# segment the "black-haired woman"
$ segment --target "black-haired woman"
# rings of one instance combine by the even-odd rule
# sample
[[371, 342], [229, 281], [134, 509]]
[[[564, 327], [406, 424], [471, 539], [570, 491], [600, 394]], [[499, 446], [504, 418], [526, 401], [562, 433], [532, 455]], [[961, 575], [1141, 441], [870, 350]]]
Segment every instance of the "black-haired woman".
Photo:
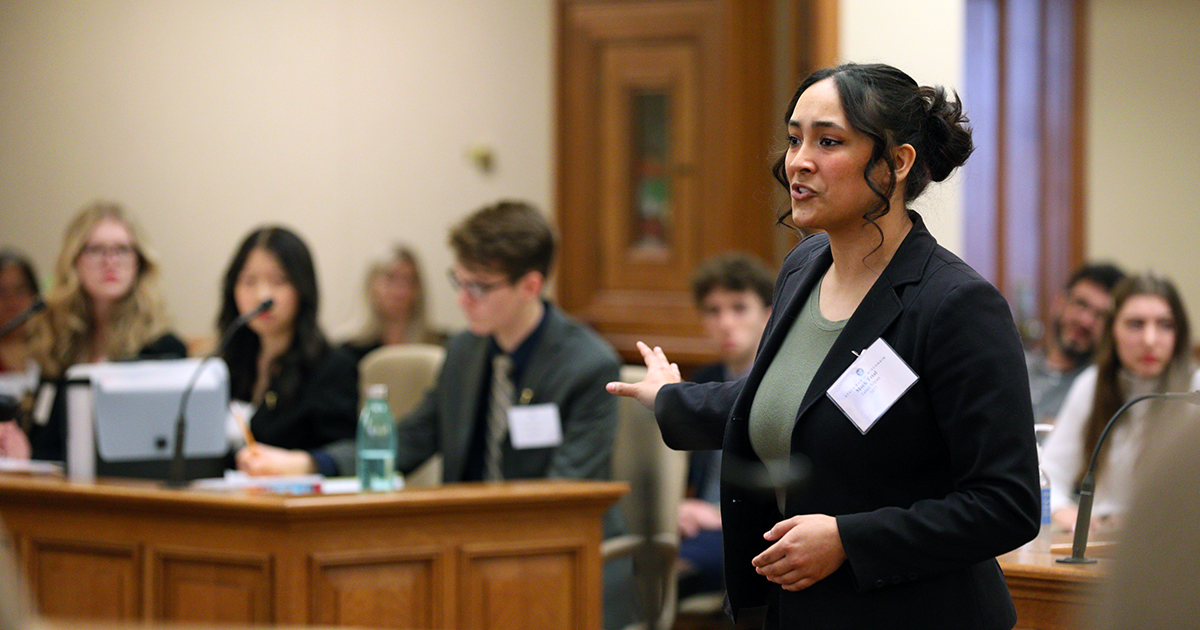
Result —
[[[674, 448], [696, 450], [724, 447], [721, 494], [728, 596], [733, 615], [766, 605], [766, 628], [1010, 629], [1016, 622], [1015, 609], [995, 557], [1035, 537], [1039, 525], [1039, 490], [1032, 410], [1021, 344], [1007, 304], [998, 291], [956, 256], [936, 244], [919, 215], [906, 208], [931, 181], [942, 181], [971, 154], [972, 142], [960, 104], [889, 66], [849, 64], [816, 72], [799, 86], [785, 117], [789, 145], [773, 172], [790, 194], [792, 223], [809, 235], [786, 257], [776, 284], [775, 301], [759, 353], [747, 378], [724, 385], [677, 384], [678, 370], [659, 349], [639, 344], [651, 372], [641, 384], [608, 386], [613, 393], [633, 396], [655, 409], [665, 439]], [[798, 458], [808, 460], [808, 475], [798, 484], [788, 464]], [[766, 492], [757, 491], [749, 468], [772, 480]]]
[[330, 346], [317, 323], [319, 298], [314, 262], [306, 244], [292, 231], [278, 226], [256, 229], [242, 241], [225, 275], [217, 329], [224, 331], [237, 317], [252, 311], [269, 298], [274, 304], [233, 335], [223, 356], [229, 368], [234, 414], [244, 414], [256, 443], [241, 447], [236, 454], [237, 468], [251, 474], [297, 474], [318, 472], [328, 475], [341, 474], [334, 460], [323, 452], [323, 447], [355, 436], [358, 381], [356, 362], [347, 352]]

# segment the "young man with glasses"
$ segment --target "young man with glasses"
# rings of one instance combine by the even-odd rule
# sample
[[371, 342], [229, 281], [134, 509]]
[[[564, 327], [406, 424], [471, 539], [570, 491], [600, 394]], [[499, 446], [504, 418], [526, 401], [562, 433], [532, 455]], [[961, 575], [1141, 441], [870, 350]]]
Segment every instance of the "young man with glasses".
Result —
[[1070, 278], [1053, 306], [1052, 321], [1040, 347], [1026, 353], [1026, 360], [1036, 421], [1040, 423], [1052, 423], [1073, 381], [1089, 364], [1112, 304], [1111, 292], [1116, 283], [1124, 277], [1123, 271], [1108, 262], [1082, 265]]
[[[617, 414], [616, 398], [607, 394], [605, 384], [618, 378], [620, 361], [609, 343], [542, 297], [554, 258], [554, 232], [540, 212], [524, 202], [503, 201], [478, 210], [451, 231], [449, 240], [456, 258], [448, 276], [467, 321], [467, 329], [446, 343], [446, 356], [437, 381], [416, 410], [398, 422], [397, 469], [408, 474], [438, 452], [443, 455], [443, 482], [492, 481], [534, 478], [609, 479], [611, 475], [611, 460]], [[622, 627], [630, 620], [632, 598], [630, 588], [631, 566], [605, 569], [605, 628]], [[605, 536], [621, 533], [616, 511], [606, 514]]]

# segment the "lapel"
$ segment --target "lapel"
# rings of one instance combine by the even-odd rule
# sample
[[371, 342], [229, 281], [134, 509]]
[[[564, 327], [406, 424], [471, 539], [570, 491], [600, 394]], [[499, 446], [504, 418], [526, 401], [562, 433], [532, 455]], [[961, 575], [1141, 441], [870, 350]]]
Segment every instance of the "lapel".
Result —
[[462, 359], [455, 370], [459, 377], [456, 383], [452, 381], [449, 390], [456, 408], [443, 416], [441, 429], [447, 437], [446, 444], [451, 448], [444, 452], [447, 470], [443, 478], [461, 480], [465, 470], [465, 464], [470, 448], [470, 441], [477, 417], [483, 388], [490, 387], [490, 383], [483, 383], [489, 338], [473, 336], [470, 344], [463, 354]]
[[798, 411], [798, 419], [819, 399], [855, 359], [856, 355], [880, 338], [906, 307], [901, 296], [904, 286], [921, 281], [928, 261], [937, 243], [925, 227], [919, 214], [909, 211], [913, 225], [888, 265], [856, 309], [815, 374]]
[[[919, 282], [937, 243], [925, 227], [919, 214], [909, 211], [913, 226], [889, 264], [859, 305], [816, 372], [797, 412], [797, 418], [810, 408], [855, 359], [853, 352], [860, 352], [881, 336], [903, 311], [901, 293], [904, 286]], [[779, 317], [761, 348], [740, 399], [736, 413], [738, 418], [747, 418], [756, 391], [767, 368], [777, 353], [810, 293], [833, 262], [827, 238], [824, 234], [808, 238], [823, 239], [814, 244], [814, 250], [806, 259], [798, 261], [782, 281], [777, 302], [782, 308]]]
[[[755, 391], [786, 337], [813, 288], [833, 262], [827, 236], [820, 234], [809, 238], [819, 239], [816, 249], [804, 260], [800, 261], [787, 273], [781, 284], [777, 301], [782, 307], [769, 335], [764, 341], [749, 375], [746, 390]], [[752, 397], [746, 397], [743, 417], [748, 417]]]
[[797, 247], [804, 247], [809, 240], [813, 239], [813, 250], [804, 258], [797, 260], [784, 275], [777, 291], [769, 331], [765, 336], [734, 407], [730, 425], [726, 430], [726, 447], [733, 452], [748, 456], [754, 453], [748, 435], [748, 421], [755, 394], [767, 369], [773, 361], [805, 301], [817, 281], [831, 265], [832, 257], [826, 234], [820, 233], [805, 238]]
[[527, 388], [532, 391], [533, 397], [528, 403], [546, 402], [551, 396], [548, 388], [553, 386], [555, 373], [561, 368], [560, 362], [554, 359], [563, 336], [563, 331], [566, 321], [556, 307], [547, 302], [545, 313], [546, 323], [520, 378], [521, 382], [516, 384], [518, 400], [522, 390]]

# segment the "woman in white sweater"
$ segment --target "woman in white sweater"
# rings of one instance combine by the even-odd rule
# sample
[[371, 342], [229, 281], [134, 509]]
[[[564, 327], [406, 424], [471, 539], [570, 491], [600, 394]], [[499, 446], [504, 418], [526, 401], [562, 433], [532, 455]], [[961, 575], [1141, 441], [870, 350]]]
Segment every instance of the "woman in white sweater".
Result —
[[[1080, 374], [1069, 391], [1044, 447], [1043, 466], [1051, 481], [1051, 508], [1055, 524], [1069, 529], [1074, 527], [1077, 511], [1078, 488], [1105, 424], [1125, 401], [1139, 395], [1154, 392], [1180, 392], [1200, 389], [1200, 373], [1193, 371], [1190, 355], [1191, 344], [1188, 318], [1178, 293], [1171, 280], [1146, 274], [1126, 278], [1114, 288], [1114, 310], [1109, 317], [1093, 365]], [[1130, 407], [1115, 423], [1097, 461], [1093, 529], [1114, 528], [1130, 499], [1133, 473], [1149, 443], [1178, 418], [1190, 417], [1193, 409], [1182, 403], [1154, 398]]]

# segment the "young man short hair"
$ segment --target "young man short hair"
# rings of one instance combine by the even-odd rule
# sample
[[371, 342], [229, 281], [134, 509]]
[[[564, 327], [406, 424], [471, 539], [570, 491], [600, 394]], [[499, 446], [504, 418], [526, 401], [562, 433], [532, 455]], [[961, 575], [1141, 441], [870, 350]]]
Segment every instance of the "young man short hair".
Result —
[[[542, 214], [528, 203], [503, 200], [474, 212], [452, 230], [448, 241], [456, 257], [448, 274], [469, 329], [447, 340], [445, 360], [435, 384], [415, 411], [398, 422], [397, 470], [408, 474], [438, 452], [443, 456], [443, 482], [537, 478], [610, 479], [618, 401], [606, 392], [604, 385], [619, 378], [619, 358], [607, 341], [542, 297], [556, 252], [553, 231]], [[605, 568], [605, 628], [618, 628], [632, 621], [631, 566], [610, 565]], [[605, 519], [605, 536], [622, 532], [616, 510], [610, 510]]]

